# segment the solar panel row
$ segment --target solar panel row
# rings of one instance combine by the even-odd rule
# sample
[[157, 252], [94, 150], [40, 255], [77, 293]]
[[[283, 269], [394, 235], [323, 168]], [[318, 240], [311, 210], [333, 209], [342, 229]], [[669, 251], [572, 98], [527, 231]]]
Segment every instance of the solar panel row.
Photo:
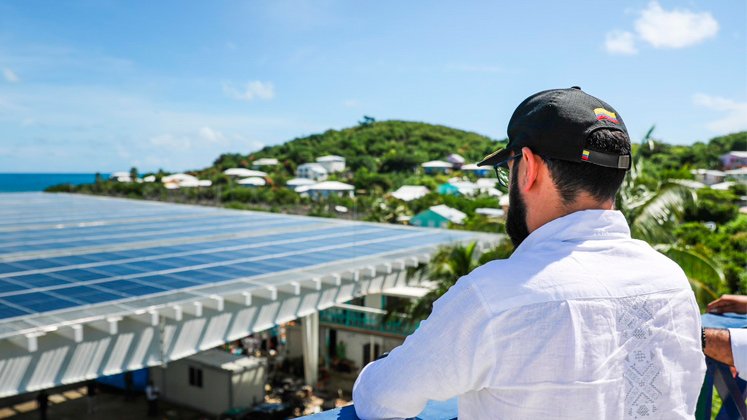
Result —
[[466, 239], [472, 235], [464, 232], [418, 229], [398, 226], [343, 222], [338, 220], [301, 217], [265, 213], [229, 211], [220, 209], [78, 196], [39, 194], [7, 194], [0, 196], [0, 289], [0, 320], [83, 307], [89, 305], [168, 297], [180, 291], [197, 291], [220, 284], [243, 282], [250, 288], [276, 284], [278, 280], [267, 275], [296, 270], [306, 270], [328, 264], [372, 257]]

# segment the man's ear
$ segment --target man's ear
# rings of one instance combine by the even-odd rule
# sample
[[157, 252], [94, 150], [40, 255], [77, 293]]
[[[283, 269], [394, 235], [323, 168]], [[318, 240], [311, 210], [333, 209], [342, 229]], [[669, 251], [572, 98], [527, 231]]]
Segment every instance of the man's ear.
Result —
[[520, 182], [519, 187], [526, 192], [537, 186], [537, 181], [542, 163], [543, 163], [541, 157], [533, 152], [529, 147], [522, 147], [522, 171], [518, 176], [523, 179], [523, 186]]

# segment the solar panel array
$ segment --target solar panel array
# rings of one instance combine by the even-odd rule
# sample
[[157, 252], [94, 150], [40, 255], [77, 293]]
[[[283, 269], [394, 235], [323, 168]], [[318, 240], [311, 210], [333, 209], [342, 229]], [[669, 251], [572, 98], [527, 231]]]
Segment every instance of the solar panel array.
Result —
[[475, 238], [471, 233], [287, 215], [107, 198], [58, 194], [26, 193], [22, 194], [0, 194], [0, 322], [32, 317], [41, 314], [58, 314], [64, 311], [146, 299], [149, 304], [158, 303], [158, 299], [187, 291], [197, 291], [240, 279], [245, 284], [260, 287], [278, 283], [266, 275], [291, 271], [308, 270], [329, 264], [385, 255]]

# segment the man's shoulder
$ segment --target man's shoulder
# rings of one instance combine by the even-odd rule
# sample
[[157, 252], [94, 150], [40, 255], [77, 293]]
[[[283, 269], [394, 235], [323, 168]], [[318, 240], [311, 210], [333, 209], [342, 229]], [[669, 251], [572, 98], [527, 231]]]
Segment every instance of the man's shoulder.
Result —
[[691, 288], [678, 265], [643, 242], [632, 240], [617, 243], [609, 248], [586, 244], [574, 245], [566, 244], [553, 249], [539, 247], [531, 253], [514, 254], [511, 258], [491, 261], [479, 267], [458, 281], [475, 290], [493, 311], [497, 312], [515, 307], [546, 302], [591, 298], [618, 297], [656, 292], [666, 290]]

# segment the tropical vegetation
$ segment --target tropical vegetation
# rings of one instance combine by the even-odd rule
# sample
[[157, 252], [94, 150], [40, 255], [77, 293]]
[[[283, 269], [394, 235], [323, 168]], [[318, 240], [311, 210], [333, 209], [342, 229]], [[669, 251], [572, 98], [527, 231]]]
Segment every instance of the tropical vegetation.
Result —
[[[133, 198], [332, 217], [342, 217], [393, 223], [438, 204], [444, 204], [468, 214], [465, 223], [454, 228], [500, 233], [504, 228], [500, 221], [476, 214], [476, 209], [482, 207], [498, 207], [497, 198], [484, 195], [469, 197], [436, 193], [437, 186], [456, 176], [474, 179], [473, 175], [457, 172], [447, 175], [426, 175], [420, 169], [420, 162], [443, 159], [451, 153], [458, 153], [472, 163], [505, 143], [479, 134], [438, 125], [401, 121], [377, 121], [366, 116], [356, 126], [298, 138], [282, 144], [246, 154], [234, 153], [220, 155], [210, 167], [188, 172], [198, 178], [213, 181], [210, 187], [168, 190], [159, 182], [148, 183], [118, 182], [97, 177], [95, 184], [77, 186], [63, 185], [53, 187], [48, 190], [120, 196]], [[738, 213], [747, 191], [743, 184], [736, 184], [728, 190], [714, 190], [695, 183], [690, 170], [698, 168], [719, 168], [719, 156], [731, 150], [747, 150], [747, 131], [688, 145], [671, 145], [653, 138], [653, 127], [634, 148], [633, 166], [617, 199], [617, 205], [629, 221], [633, 236], [648, 242], [677, 262], [685, 269], [701, 304], [722, 293], [747, 293], [747, 215]], [[316, 201], [303, 197], [285, 186], [298, 165], [326, 154], [340, 155], [346, 159], [347, 167], [344, 172], [331, 175], [330, 179], [352, 183], [356, 189], [356, 197], [333, 197]], [[415, 316], [422, 316], [434, 298], [487, 257], [478, 255], [472, 247], [461, 247], [440, 252], [430, 266], [418, 271], [435, 283], [435, 288], [418, 307], [399, 308]], [[236, 167], [251, 167], [252, 162], [261, 158], [276, 158], [280, 164], [268, 170], [267, 187], [249, 188], [237, 184], [235, 179], [223, 174], [224, 169]], [[394, 198], [388, 193], [403, 185], [424, 185], [432, 192], [414, 201], [404, 202]], [[132, 167], [130, 177], [153, 175], [158, 181], [167, 174], [163, 171], [142, 174]], [[511, 244], [507, 243], [494, 253], [504, 257], [510, 254]], [[339, 205], [348, 212], [338, 212]]]

